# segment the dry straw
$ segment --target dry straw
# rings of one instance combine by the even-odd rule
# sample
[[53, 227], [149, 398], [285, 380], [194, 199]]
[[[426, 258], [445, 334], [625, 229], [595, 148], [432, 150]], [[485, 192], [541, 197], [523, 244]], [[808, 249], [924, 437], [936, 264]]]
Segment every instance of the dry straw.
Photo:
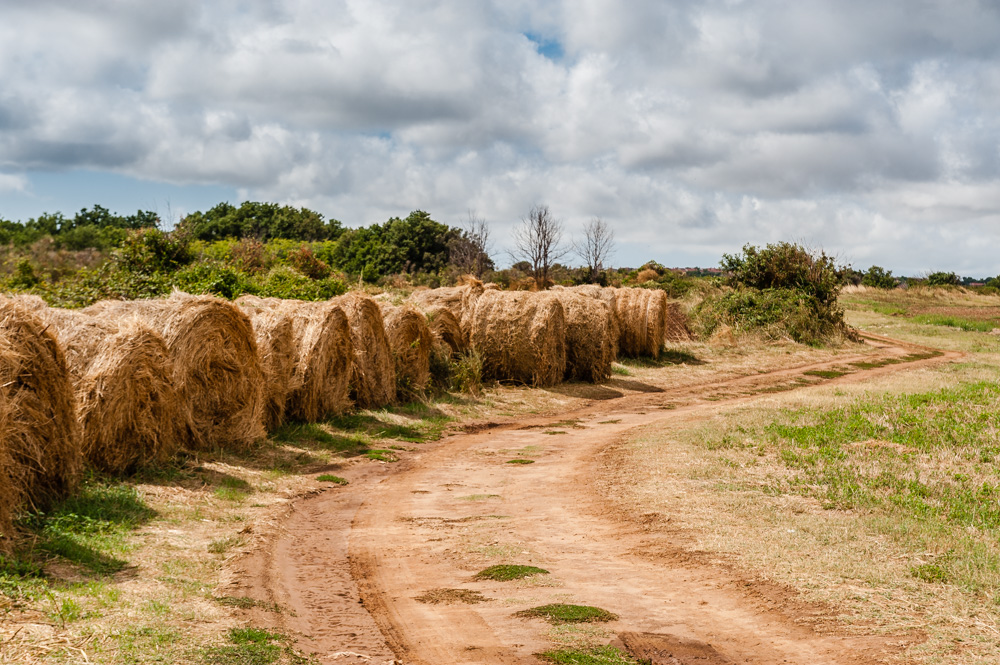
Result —
[[10, 518], [19, 509], [43, 509], [74, 491], [78, 483], [82, 464], [79, 432], [72, 383], [62, 348], [51, 330], [27, 308], [9, 299], [0, 297], [0, 388], [4, 425], [0, 430], [0, 530], [10, 535]]
[[330, 302], [309, 302], [245, 296], [238, 300], [241, 306], [272, 310], [289, 316], [292, 322], [294, 353], [293, 371], [287, 403], [287, 414], [290, 419], [316, 422], [330, 415], [342, 413], [349, 405], [348, 393], [353, 359], [353, 347], [348, 319], [342, 308]]
[[606, 381], [610, 378], [612, 364], [615, 357], [613, 319], [611, 308], [603, 301], [577, 293], [568, 289], [555, 292], [564, 309], [566, 325], [566, 379], [592, 382], [596, 383]]
[[[606, 288], [593, 284], [586, 284], [567, 288], [571, 292], [603, 302], [608, 306], [610, 315], [609, 333], [612, 346], [612, 361], [618, 358], [619, 351], [619, 344], [621, 325], [618, 313], [616, 288]], [[554, 291], [564, 287], [553, 287]]]
[[421, 393], [425, 389], [430, 376], [430, 356], [434, 339], [425, 316], [411, 305], [397, 306], [382, 302], [380, 306], [387, 336], [394, 356], [397, 387], [397, 395], [402, 396]]
[[113, 474], [129, 473], [140, 467], [165, 461], [181, 447], [183, 430], [180, 424], [183, 408], [173, 382], [173, 363], [163, 337], [136, 318], [103, 320], [79, 311], [42, 307], [34, 311], [55, 333], [64, 349], [76, 396], [78, 417], [82, 430], [81, 448], [85, 460], [92, 467]]
[[688, 325], [688, 319], [683, 307], [678, 301], [669, 301], [666, 303], [665, 322], [665, 340], [671, 342], [686, 342], [692, 340], [692, 335]]
[[296, 345], [293, 320], [290, 315], [272, 307], [241, 299], [236, 302], [251, 320], [265, 381], [265, 426], [270, 432], [280, 426], [285, 420], [289, 393], [291, 392], [296, 360]]
[[438, 306], [428, 308], [424, 312], [430, 331], [433, 336], [435, 343], [444, 346], [448, 355], [458, 355], [466, 350], [467, 346], [459, 320], [450, 310], [444, 307]]
[[351, 293], [332, 300], [342, 307], [348, 318], [353, 346], [353, 357], [351, 381], [351, 396], [360, 408], [379, 408], [392, 403], [395, 399], [396, 387], [395, 366], [393, 356], [378, 303], [372, 297], [359, 293]]
[[619, 354], [628, 357], [636, 357], [645, 356], [658, 357], [663, 344], [666, 322], [666, 293], [657, 289], [631, 288], [620, 288], [616, 290], [616, 307], [620, 325]]
[[234, 304], [209, 296], [196, 296], [175, 292], [170, 298], [159, 300], [125, 301], [102, 301], [84, 310], [100, 318], [115, 319], [137, 316], [163, 336], [174, 364], [174, 384], [182, 401], [188, 433], [187, 442], [191, 448], [204, 450], [219, 447], [234, 449], [245, 448], [264, 436], [264, 377], [251, 324], [248, 317]]
[[477, 297], [471, 327], [471, 348], [482, 357], [484, 377], [536, 386], [554, 386], [563, 379], [566, 366], [566, 328], [563, 308], [556, 296], [549, 293], [515, 292], [484, 290]]

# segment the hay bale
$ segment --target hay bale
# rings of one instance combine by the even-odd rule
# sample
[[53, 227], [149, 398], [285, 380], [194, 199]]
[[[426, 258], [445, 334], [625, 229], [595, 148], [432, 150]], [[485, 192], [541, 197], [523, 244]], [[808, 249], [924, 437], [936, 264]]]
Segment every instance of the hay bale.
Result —
[[613, 352], [612, 361], [616, 360], [619, 354], [619, 343], [621, 332], [621, 325], [618, 312], [617, 303], [616, 289], [603, 287], [591, 284], [568, 287], [571, 292], [603, 302], [608, 306], [611, 318], [609, 334], [611, 339]]
[[254, 334], [249, 318], [235, 304], [210, 296], [194, 296], [176, 292], [166, 299], [133, 301], [102, 301], [83, 310], [99, 318], [116, 319], [136, 316], [163, 336], [174, 364], [173, 380], [184, 409], [188, 445], [197, 451], [217, 447], [241, 449], [264, 437], [264, 379]]
[[686, 342], [691, 341], [693, 337], [688, 324], [688, 318], [681, 303], [676, 301], [667, 301], [665, 312], [665, 330], [664, 337], [666, 341], [673, 342]]
[[465, 290], [464, 285], [454, 287], [444, 287], [433, 289], [422, 288], [414, 291], [407, 300], [419, 308], [424, 310], [432, 308], [444, 308], [450, 311], [457, 319], [461, 319], [463, 294]]
[[430, 376], [430, 358], [433, 342], [433, 337], [425, 316], [412, 306], [394, 306], [383, 301], [380, 306], [386, 332], [394, 358], [397, 387], [397, 397], [421, 393], [425, 389]]
[[81, 448], [84, 459], [94, 468], [113, 474], [129, 473], [140, 467], [168, 460], [180, 447], [184, 433], [180, 424], [183, 409], [173, 382], [173, 361], [162, 337], [136, 318], [102, 320], [80, 311], [45, 307], [35, 313], [54, 331], [64, 349], [76, 397], [78, 418], [82, 431]]
[[353, 356], [351, 380], [351, 396], [360, 408], [379, 408], [392, 403], [395, 399], [396, 387], [395, 363], [379, 305], [372, 297], [359, 293], [350, 293], [330, 301], [343, 308], [349, 322], [353, 347]]
[[566, 368], [566, 344], [565, 315], [558, 297], [550, 293], [512, 292], [485, 290], [477, 296], [471, 326], [471, 348], [481, 356], [484, 377], [536, 386], [550, 386], [562, 381]]
[[249, 316], [254, 333], [265, 381], [265, 426], [268, 431], [274, 430], [285, 421], [288, 397], [291, 390], [296, 361], [296, 344], [293, 321], [290, 315], [275, 308], [239, 299], [236, 304]]
[[0, 531], [10, 534], [10, 518], [20, 509], [44, 509], [73, 492], [78, 484], [81, 470], [80, 433], [72, 384], [63, 349], [53, 332], [27, 308], [9, 299], [0, 297], [0, 397], [4, 424], [0, 429]]
[[459, 319], [447, 308], [438, 306], [428, 308], [424, 312], [428, 326], [435, 342], [446, 347], [448, 355], [457, 355], [468, 349]]
[[566, 289], [554, 293], [563, 306], [566, 326], [566, 379], [585, 381], [596, 383], [607, 381], [610, 377], [612, 364], [615, 357], [613, 321], [612, 309], [604, 301], [578, 294], [572, 290]]
[[666, 322], [666, 293], [657, 289], [629, 288], [620, 288], [615, 290], [616, 304], [620, 327], [619, 346], [620, 355], [630, 357], [650, 356], [658, 357], [664, 341], [664, 333]]
[[343, 309], [330, 302], [312, 302], [243, 296], [237, 301], [240, 305], [271, 309], [289, 316], [292, 322], [294, 353], [293, 371], [287, 402], [287, 416], [292, 419], [314, 422], [344, 411], [349, 404], [349, 392], [353, 354], [349, 322]]

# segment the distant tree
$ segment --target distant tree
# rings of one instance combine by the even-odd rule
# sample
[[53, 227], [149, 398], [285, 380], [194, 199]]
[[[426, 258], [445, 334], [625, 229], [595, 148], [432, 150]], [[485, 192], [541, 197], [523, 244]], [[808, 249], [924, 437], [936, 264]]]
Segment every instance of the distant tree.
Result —
[[464, 272], [470, 273], [481, 278], [485, 272], [494, 268], [494, 264], [490, 256], [493, 246], [491, 238], [491, 230], [487, 221], [482, 217], [470, 210], [460, 234], [453, 238], [449, 250], [449, 262]]
[[927, 284], [930, 286], [956, 286], [962, 282], [954, 272], [934, 272], [927, 276]]
[[861, 281], [862, 285], [870, 287], [885, 289], [892, 289], [896, 287], [898, 282], [892, 275], [892, 272], [876, 265], [872, 265], [865, 273]]
[[602, 218], [592, 218], [584, 227], [584, 237], [582, 241], [573, 244], [576, 253], [583, 261], [589, 272], [589, 282], [594, 283], [598, 282], [600, 274], [604, 269], [606, 263], [613, 254], [614, 250], [614, 231]]
[[540, 290], [548, 288], [550, 270], [555, 263], [570, 251], [563, 243], [563, 223], [553, 217], [547, 205], [536, 205], [530, 210], [528, 215], [514, 231], [513, 237], [515, 246], [514, 259], [527, 261], [531, 267], [530, 273]]
[[417, 210], [411, 213], [406, 219], [392, 218], [383, 224], [348, 230], [339, 239], [331, 257], [332, 267], [354, 275], [362, 275], [365, 280], [374, 281], [384, 275], [419, 272], [437, 272], [448, 265], [450, 247], [460, 231], [434, 221], [427, 212]]
[[212, 241], [230, 238], [253, 238], [263, 241], [278, 238], [307, 241], [336, 240], [343, 232], [342, 224], [336, 219], [325, 221], [321, 214], [306, 208], [297, 208], [270, 203], [246, 201], [237, 208], [227, 202], [220, 203], [207, 211], [191, 213], [182, 220], [181, 224], [195, 239]]

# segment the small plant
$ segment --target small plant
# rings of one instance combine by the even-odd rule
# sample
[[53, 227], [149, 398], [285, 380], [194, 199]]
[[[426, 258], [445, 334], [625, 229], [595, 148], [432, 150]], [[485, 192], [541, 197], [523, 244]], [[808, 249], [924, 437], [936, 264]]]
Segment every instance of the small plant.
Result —
[[837, 370], [809, 370], [802, 373], [807, 376], [813, 376], [825, 379], [831, 379], [846, 375], [849, 372]]
[[488, 601], [489, 599], [485, 597], [478, 591], [463, 589], [442, 588], [435, 589], [415, 598], [418, 602], [430, 604], [452, 604], [456, 603], [471, 604], [475, 604]]
[[586, 650], [569, 649], [549, 651], [537, 654], [540, 659], [561, 665], [641, 665], [641, 662], [633, 659], [615, 647], [607, 646]]
[[317, 477], [317, 481], [332, 483], [338, 485], [347, 485], [348, 481], [341, 477], [335, 475], [329, 474], [322, 474]]
[[476, 580], [510, 581], [542, 574], [549, 574], [549, 571], [535, 566], [511, 564], [499, 564], [487, 568], [479, 572], [474, 576]]
[[549, 604], [517, 612], [515, 616], [527, 618], [543, 618], [554, 624], [573, 623], [609, 622], [619, 619], [618, 615], [598, 607], [570, 604]]
[[512, 464], [523, 465], [532, 464], [535, 462], [534, 460], [521, 458], [517, 458], [515, 459], [509, 460], [505, 463]]
[[364, 453], [364, 456], [372, 460], [384, 462], [395, 462], [399, 460], [392, 451], [387, 449], [371, 449]]
[[244, 541], [238, 536], [230, 536], [228, 537], [211, 541], [207, 548], [210, 553], [219, 554], [223, 554], [233, 547], [238, 546]]
[[288, 640], [284, 635], [255, 628], [235, 628], [230, 630], [229, 637], [230, 645], [205, 649], [203, 653], [205, 663], [213, 665], [266, 665], [277, 662], [288, 648], [281, 643]]

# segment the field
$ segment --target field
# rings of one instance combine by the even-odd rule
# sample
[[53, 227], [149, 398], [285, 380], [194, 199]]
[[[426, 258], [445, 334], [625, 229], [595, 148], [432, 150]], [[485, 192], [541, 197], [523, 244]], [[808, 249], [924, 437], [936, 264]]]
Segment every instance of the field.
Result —
[[824, 349], [786, 342], [673, 343], [659, 359], [621, 359], [606, 383], [567, 382], [540, 388], [493, 385], [476, 394], [456, 392], [274, 428], [263, 443], [181, 456], [125, 481], [91, 472], [76, 495], [23, 525], [32, 535], [30, 548], [0, 561], [0, 663], [201, 663], [524, 662], [993, 663], [1000, 657], [1000, 483], [994, 459], [1000, 452], [1000, 337], [990, 334], [1000, 318], [1000, 298], [947, 290], [892, 292], [859, 289], [842, 295], [850, 323], [872, 336], [865, 342]]

